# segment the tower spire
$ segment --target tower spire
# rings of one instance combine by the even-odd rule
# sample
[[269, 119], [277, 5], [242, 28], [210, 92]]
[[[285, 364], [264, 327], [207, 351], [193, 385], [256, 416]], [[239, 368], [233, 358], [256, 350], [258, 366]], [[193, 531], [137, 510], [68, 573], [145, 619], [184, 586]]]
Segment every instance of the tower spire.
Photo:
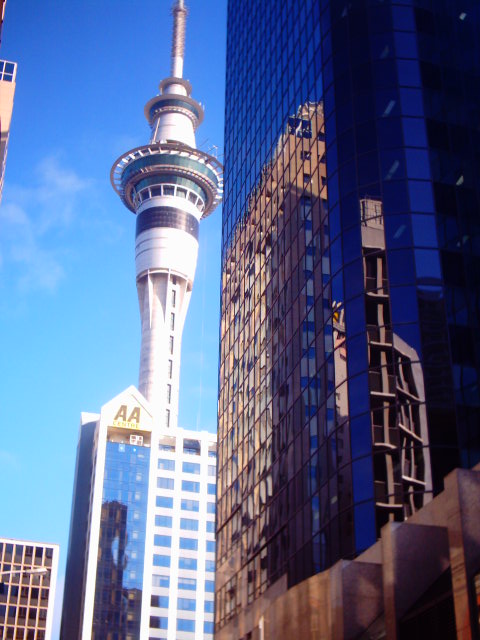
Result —
[[171, 77], [183, 78], [183, 66], [185, 46], [186, 18], [187, 14], [187, 10], [184, 4], [184, 0], [176, 0], [172, 8], [173, 18], [174, 18], [172, 42], [171, 63]]

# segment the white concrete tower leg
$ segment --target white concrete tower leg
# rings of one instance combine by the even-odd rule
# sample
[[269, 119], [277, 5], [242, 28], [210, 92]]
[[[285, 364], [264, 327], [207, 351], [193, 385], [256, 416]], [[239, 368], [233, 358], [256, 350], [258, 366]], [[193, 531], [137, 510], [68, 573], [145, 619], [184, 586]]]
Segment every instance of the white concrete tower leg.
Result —
[[139, 389], [150, 402], [159, 418], [160, 426], [172, 429], [176, 428], [178, 423], [178, 401], [180, 370], [181, 344], [184, 323], [191, 295], [186, 279], [166, 272], [149, 272], [138, 279], [137, 283], [142, 329], [140, 362]]

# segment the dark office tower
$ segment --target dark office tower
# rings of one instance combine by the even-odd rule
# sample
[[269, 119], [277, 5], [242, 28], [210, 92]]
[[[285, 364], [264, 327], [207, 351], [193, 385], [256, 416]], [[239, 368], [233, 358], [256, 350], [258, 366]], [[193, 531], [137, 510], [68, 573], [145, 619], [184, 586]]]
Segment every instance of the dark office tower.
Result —
[[227, 59], [225, 168], [219, 415], [217, 590], [216, 626], [218, 638], [246, 636], [258, 624], [268, 601], [341, 558], [352, 558], [375, 542], [383, 525], [410, 517], [442, 489], [444, 476], [456, 466], [470, 467], [480, 460], [479, 326], [480, 256], [480, 8], [474, 0], [283, 0], [229, 0]]

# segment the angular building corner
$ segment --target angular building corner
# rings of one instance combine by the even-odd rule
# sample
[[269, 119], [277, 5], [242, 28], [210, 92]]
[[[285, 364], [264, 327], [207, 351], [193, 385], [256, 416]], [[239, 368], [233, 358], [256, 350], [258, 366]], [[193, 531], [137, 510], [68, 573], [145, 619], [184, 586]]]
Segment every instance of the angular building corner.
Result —
[[61, 632], [62, 640], [114, 640], [145, 640], [153, 638], [197, 640], [213, 637], [213, 615], [215, 551], [216, 435], [205, 431], [189, 431], [178, 427], [178, 398], [182, 333], [195, 275], [200, 220], [212, 212], [222, 197], [222, 167], [217, 159], [195, 148], [195, 131], [203, 118], [203, 107], [191, 97], [191, 84], [183, 78], [186, 8], [182, 0], [175, 1], [173, 8], [173, 37], [170, 76], [160, 83], [160, 93], [148, 102], [144, 111], [152, 131], [149, 144], [128, 151], [115, 161], [111, 173], [112, 184], [125, 206], [136, 215], [135, 265], [141, 321], [141, 343], [139, 389], [131, 386], [102, 407], [100, 414], [82, 414], [78, 447]]

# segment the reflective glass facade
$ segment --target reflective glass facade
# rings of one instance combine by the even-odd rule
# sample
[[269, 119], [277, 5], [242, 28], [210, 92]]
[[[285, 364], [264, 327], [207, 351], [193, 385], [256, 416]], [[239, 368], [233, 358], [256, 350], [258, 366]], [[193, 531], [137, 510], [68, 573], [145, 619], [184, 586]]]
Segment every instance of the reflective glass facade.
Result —
[[225, 189], [222, 256], [222, 303], [219, 395], [216, 625], [218, 632], [281, 577], [290, 587], [342, 558], [352, 558], [373, 543], [385, 522], [407, 518], [441, 489], [444, 475], [458, 465], [469, 467], [480, 460], [480, 428], [478, 298], [480, 274], [479, 134], [480, 98], [480, 9], [474, 0], [292, 0], [263, 2], [261, 11], [253, 0], [229, 0], [225, 140]]
[[150, 448], [118, 442], [108, 441], [106, 447], [105, 468], [98, 554], [92, 634], [92, 639], [133, 640], [139, 637], [141, 612], [147, 509], [148, 487], [150, 456]]

